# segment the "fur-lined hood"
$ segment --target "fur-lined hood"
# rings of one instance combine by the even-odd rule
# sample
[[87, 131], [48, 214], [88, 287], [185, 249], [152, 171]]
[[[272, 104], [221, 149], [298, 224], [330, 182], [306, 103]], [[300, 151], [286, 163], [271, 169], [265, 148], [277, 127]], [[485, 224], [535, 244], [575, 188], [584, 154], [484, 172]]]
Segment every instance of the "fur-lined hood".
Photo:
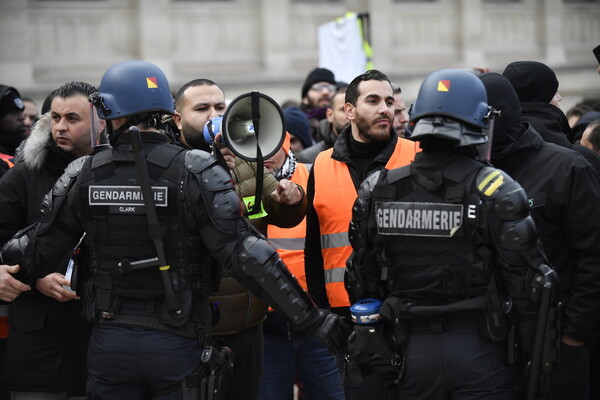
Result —
[[21, 161], [25, 163], [31, 170], [40, 170], [43, 166], [49, 151], [49, 147], [52, 143], [51, 128], [51, 118], [49, 113], [48, 113], [41, 116], [39, 120], [35, 124], [32, 129], [30, 136], [26, 140], [22, 150], [22, 157]]

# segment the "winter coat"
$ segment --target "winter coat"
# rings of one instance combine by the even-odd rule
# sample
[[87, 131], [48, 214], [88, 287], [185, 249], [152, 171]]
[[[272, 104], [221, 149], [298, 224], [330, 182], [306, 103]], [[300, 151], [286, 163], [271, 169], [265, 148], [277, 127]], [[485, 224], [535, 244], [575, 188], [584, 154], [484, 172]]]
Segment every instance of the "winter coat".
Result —
[[535, 130], [530, 127], [522, 135], [492, 158], [493, 165], [505, 171], [524, 188], [528, 196], [532, 216], [536, 224], [540, 240], [550, 262], [560, 277], [565, 306], [565, 319], [563, 325], [563, 333], [570, 336], [576, 340], [589, 343], [600, 324], [600, 225], [600, 215], [597, 208], [600, 203], [600, 173], [577, 152], [551, 143], [546, 143]]
[[[9, 323], [10, 329], [3, 366], [2, 381], [7, 388], [14, 391], [57, 392], [66, 391], [71, 395], [85, 395], [86, 370], [85, 365], [89, 327], [79, 316], [80, 301], [59, 302], [38, 292], [33, 283], [31, 291], [23, 293], [13, 301], [10, 308]], [[53, 143], [50, 131], [50, 115], [44, 115], [35, 125], [23, 149], [22, 161], [6, 172], [0, 181], [0, 245], [4, 244], [14, 233], [39, 219], [41, 201], [67, 166], [74, 158]]]
[[[229, 335], [237, 333], [244, 329], [255, 326], [264, 321], [268, 307], [264, 301], [256, 296], [232, 277], [226, 276], [222, 278], [219, 290], [209, 298], [209, 302], [219, 303], [221, 314], [220, 321], [213, 329], [214, 335]], [[252, 224], [265, 236], [268, 223], [284, 228], [292, 227], [301, 222], [304, 217], [306, 209], [306, 197], [300, 204], [291, 206], [279, 203], [271, 198], [271, 194], [277, 186], [279, 182], [264, 168], [263, 193], [262, 197], [264, 208], [267, 213], [267, 217], [251, 219]], [[231, 173], [237, 194], [242, 199], [249, 197], [253, 198], [256, 192], [256, 181], [257, 167], [256, 163], [246, 161], [236, 156], [236, 167]]]

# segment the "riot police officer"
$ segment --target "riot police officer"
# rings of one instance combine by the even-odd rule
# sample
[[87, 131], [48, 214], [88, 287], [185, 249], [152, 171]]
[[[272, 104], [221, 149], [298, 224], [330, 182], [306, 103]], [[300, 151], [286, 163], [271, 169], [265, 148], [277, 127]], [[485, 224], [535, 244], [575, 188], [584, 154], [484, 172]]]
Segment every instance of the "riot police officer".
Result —
[[[97, 93], [89, 97], [99, 117], [107, 121], [112, 148], [72, 163], [43, 202], [42, 218], [32, 243], [34, 275], [47, 273], [68, 250], [74, 248], [83, 235], [89, 258], [89, 277], [78, 291], [84, 303], [87, 318], [94, 324], [88, 355], [88, 394], [93, 399], [179, 399], [195, 390], [218, 400], [223, 391], [215, 385], [213, 373], [204, 393], [200, 374], [194, 374], [216, 349], [203, 346], [211, 331], [213, 310], [206, 300], [217, 286], [223, 267], [286, 315], [296, 327], [324, 340], [332, 348], [342, 341], [335, 334], [343, 331], [338, 319], [317, 309], [291, 275], [267, 241], [252, 229], [242, 215], [240, 202], [232, 186], [229, 174], [206, 152], [172, 146], [157, 128], [162, 114], [174, 114], [174, 104], [165, 75], [156, 65], [142, 61], [126, 61], [113, 66], [104, 73]], [[56, 287], [56, 297], [67, 296], [66, 288]], [[210, 362], [211, 368], [218, 370], [220, 365]], [[212, 255], [219, 263], [211, 262]]]
[[[531, 375], [540, 376], [542, 354], [549, 369], [554, 361], [557, 335], [550, 328], [542, 349], [533, 348], [533, 336], [544, 333], [535, 328], [556, 325], [556, 313], [538, 313], [542, 304], [557, 304], [550, 290], [556, 283], [555, 275], [538, 249], [536, 229], [529, 213], [526, 197], [520, 185], [503, 172], [492, 167], [480, 158], [488, 141], [487, 130], [494, 112], [488, 107], [485, 87], [474, 74], [457, 69], [443, 69], [430, 74], [423, 82], [411, 110], [412, 140], [420, 141], [422, 150], [411, 165], [372, 175], [363, 182], [353, 210], [350, 237], [354, 251], [348, 262], [347, 288], [354, 305], [351, 309], [357, 322], [375, 323], [364, 329], [357, 324], [350, 343], [348, 368], [352, 377], [377, 372], [387, 377], [389, 398], [410, 399], [511, 399], [519, 393], [525, 377], [518, 377], [519, 368], [532, 366]], [[516, 349], [521, 349], [526, 364], [518, 366]], [[537, 392], [537, 383], [530, 386]], [[381, 304], [380, 310], [371, 306]]]

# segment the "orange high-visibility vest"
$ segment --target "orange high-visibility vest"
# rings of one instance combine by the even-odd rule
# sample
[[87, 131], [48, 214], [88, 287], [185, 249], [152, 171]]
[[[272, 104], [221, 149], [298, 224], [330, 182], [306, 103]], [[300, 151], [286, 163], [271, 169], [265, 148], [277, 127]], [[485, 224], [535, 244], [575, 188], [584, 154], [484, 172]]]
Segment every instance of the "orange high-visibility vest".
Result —
[[[272, 225], [268, 225], [267, 230], [267, 235], [268, 239], [277, 250], [281, 258], [287, 266], [290, 271], [296, 278], [304, 290], [307, 290], [304, 262], [304, 246], [306, 231], [306, 217], [299, 224], [291, 228], [282, 228]], [[291, 178], [291, 181], [301, 186], [306, 192], [308, 177], [308, 170], [305, 164], [297, 163], [295, 171]]]
[[[320, 152], [314, 163], [314, 194], [313, 205], [318, 217], [320, 232], [321, 251], [323, 259], [327, 296], [331, 307], [346, 307], [350, 306], [348, 295], [344, 286], [344, 278], [346, 270], [346, 261], [352, 251], [348, 236], [349, 224], [352, 218], [352, 208], [357, 197], [357, 192], [346, 164], [331, 158], [333, 148]], [[415, 154], [419, 149], [417, 143], [401, 138], [399, 138], [394, 151], [386, 165], [385, 169], [393, 169], [407, 165], [414, 160]]]

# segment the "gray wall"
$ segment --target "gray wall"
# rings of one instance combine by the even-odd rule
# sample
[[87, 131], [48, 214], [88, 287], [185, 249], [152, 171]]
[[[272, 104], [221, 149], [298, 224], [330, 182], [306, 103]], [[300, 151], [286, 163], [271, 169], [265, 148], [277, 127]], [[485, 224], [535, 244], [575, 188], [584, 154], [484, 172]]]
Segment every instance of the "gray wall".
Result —
[[97, 85], [105, 69], [117, 62], [130, 59], [142, 59], [156, 63], [165, 71], [174, 90], [190, 79], [201, 77], [211, 78], [223, 86], [229, 99], [250, 90], [259, 90], [282, 102], [289, 99], [299, 100], [301, 84], [307, 73], [318, 64], [317, 27], [350, 11], [369, 13], [374, 66], [401, 85], [409, 100], [415, 96], [424, 75], [438, 68], [483, 66], [500, 73], [511, 60], [536, 60], [546, 63], [558, 73], [563, 110], [586, 96], [600, 96], [600, 79], [591, 49], [600, 43], [600, 0], [335, 0], [90, 0], [86, 1], [2, 0], [0, 4], [0, 81], [17, 87], [24, 94], [41, 100], [51, 90], [68, 80], [83, 80]]

